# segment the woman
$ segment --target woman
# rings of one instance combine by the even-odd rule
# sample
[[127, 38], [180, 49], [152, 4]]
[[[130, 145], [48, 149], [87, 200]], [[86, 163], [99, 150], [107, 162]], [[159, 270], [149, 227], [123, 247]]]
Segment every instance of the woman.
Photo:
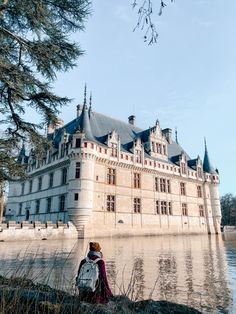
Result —
[[[109, 287], [108, 281], [107, 279], [105, 263], [102, 257], [101, 247], [99, 243], [95, 242], [90, 242], [89, 245], [89, 251], [87, 256], [89, 259], [94, 261], [97, 260], [96, 264], [97, 263], [99, 271], [98, 283], [94, 292], [81, 289], [80, 288], [79, 294], [81, 302], [82, 301], [93, 303], [106, 303], [113, 295]], [[86, 263], [86, 259], [83, 259], [80, 264], [78, 272], [78, 277], [82, 266]]]

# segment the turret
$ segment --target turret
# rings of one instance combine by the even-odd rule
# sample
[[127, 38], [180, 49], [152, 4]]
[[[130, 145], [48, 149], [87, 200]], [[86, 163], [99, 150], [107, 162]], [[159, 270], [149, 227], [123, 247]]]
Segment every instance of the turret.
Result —
[[212, 216], [214, 228], [215, 233], [220, 233], [221, 214], [221, 210], [219, 192], [218, 185], [219, 187], [219, 180], [217, 172], [214, 169], [210, 161], [208, 153], [207, 145], [205, 139], [205, 152], [203, 166], [203, 171], [208, 174], [209, 174], [210, 181], [205, 180], [205, 184], [209, 183], [209, 193], [212, 212]]
[[[94, 185], [93, 181], [94, 177], [94, 153], [89, 143], [88, 147], [83, 147], [83, 145], [74, 145], [70, 158], [69, 180], [68, 197], [68, 214], [70, 219], [76, 227], [78, 232], [78, 236], [82, 238], [88, 236], [86, 226], [92, 213], [93, 205], [93, 195]], [[83, 107], [79, 122], [75, 136], [79, 136], [82, 141], [94, 142], [95, 140], [92, 133], [89, 114], [86, 102], [86, 86], [85, 89], [85, 95]]]

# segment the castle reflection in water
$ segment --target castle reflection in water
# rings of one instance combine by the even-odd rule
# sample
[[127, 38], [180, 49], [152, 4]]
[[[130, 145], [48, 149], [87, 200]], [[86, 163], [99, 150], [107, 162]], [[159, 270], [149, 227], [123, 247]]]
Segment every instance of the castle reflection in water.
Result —
[[[127, 293], [132, 299], [137, 300], [151, 298], [155, 300], [166, 300], [190, 305], [206, 313], [233, 313], [234, 302], [232, 290], [228, 276], [227, 261], [225, 243], [220, 236], [179, 236], [116, 238], [109, 238], [99, 239], [105, 257], [110, 285], [115, 294]], [[17, 242], [0, 243], [0, 275], [26, 276], [36, 281], [69, 291], [74, 290], [73, 285], [80, 260], [85, 256], [88, 246], [88, 240], [67, 240], [67, 241]]]

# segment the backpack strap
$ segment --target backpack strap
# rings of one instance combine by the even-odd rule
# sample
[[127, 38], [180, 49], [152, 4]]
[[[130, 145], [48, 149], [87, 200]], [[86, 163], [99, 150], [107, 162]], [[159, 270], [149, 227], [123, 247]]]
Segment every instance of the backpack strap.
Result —
[[86, 262], [92, 262], [96, 264], [99, 260], [102, 260], [102, 258], [98, 258], [94, 260], [87, 257], [85, 258]]
[[94, 260], [93, 259], [94, 263], [96, 263], [101, 260], [102, 260], [102, 258], [98, 258]]

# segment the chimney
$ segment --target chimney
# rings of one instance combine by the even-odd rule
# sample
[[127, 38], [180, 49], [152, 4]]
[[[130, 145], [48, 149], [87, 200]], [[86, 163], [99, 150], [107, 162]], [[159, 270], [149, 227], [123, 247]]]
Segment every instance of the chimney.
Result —
[[163, 130], [162, 131], [162, 132], [166, 138], [169, 144], [172, 144], [172, 129], [171, 128], [167, 128]]
[[50, 123], [49, 123], [47, 127], [47, 135], [53, 134], [55, 130], [55, 125], [54, 125]]
[[47, 127], [47, 135], [53, 134], [55, 131], [55, 130], [64, 126], [64, 121], [61, 119], [57, 119], [56, 125], [55, 123], [49, 123]]
[[81, 114], [83, 109], [83, 105], [79, 105], [81, 104], [77, 105], [77, 116], [78, 118]]
[[135, 125], [135, 117], [136, 116], [132, 115], [128, 117], [128, 120], [129, 124], [134, 125]]

